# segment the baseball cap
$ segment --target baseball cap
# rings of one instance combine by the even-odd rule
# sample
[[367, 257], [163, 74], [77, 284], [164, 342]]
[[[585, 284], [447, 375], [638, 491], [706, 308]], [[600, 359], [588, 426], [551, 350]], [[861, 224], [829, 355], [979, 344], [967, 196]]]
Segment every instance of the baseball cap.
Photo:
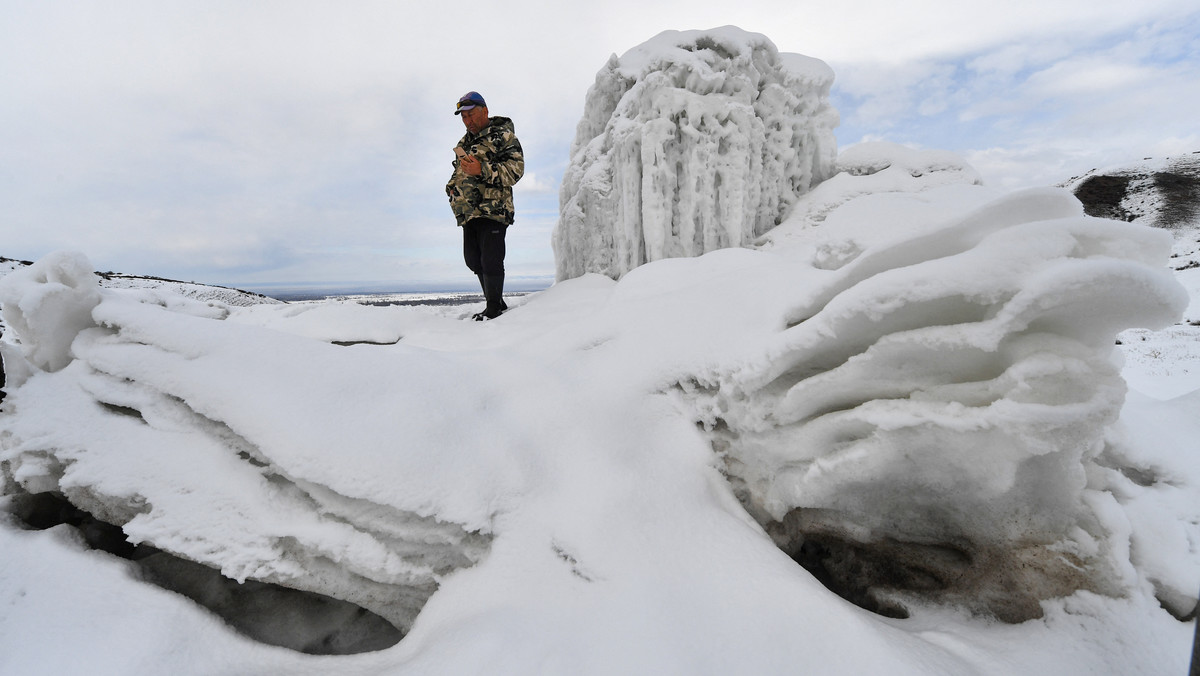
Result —
[[486, 107], [486, 103], [483, 97], [477, 92], [471, 91], [460, 98], [457, 104], [456, 109], [454, 114], [459, 115], [462, 111], [472, 109], [478, 106]]

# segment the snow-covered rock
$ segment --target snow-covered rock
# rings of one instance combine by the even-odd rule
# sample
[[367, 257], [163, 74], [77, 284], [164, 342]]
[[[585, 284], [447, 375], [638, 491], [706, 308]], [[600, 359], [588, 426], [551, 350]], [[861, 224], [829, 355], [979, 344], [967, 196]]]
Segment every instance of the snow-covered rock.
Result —
[[1079, 198], [1089, 215], [1127, 221], [1169, 230], [1175, 235], [1176, 244], [1172, 254], [1172, 267], [1179, 271], [1196, 271], [1188, 274], [1200, 276], [1200, 151], [1187, 155], [1159, 158], [1148, 158], [1139, 162], [1093, 170], [1081, 176], [1070, 179], [1062, 184]]
[[208, 304], [228, 308], [262, 305], [276, 305], [286, 302], [262, 294], [225, 287], [146, 276], [109, 272], [96, 273], [101, 277], [101, 286], [105, 288], [132, 289], [144, 289], [152, 295], [162, 291], [163, 302], [169, 302], [181, 297]]
[[1160, 331], [1137, 328], [1121, 333], [1120, 340], [1128, 365], [1137, 367], [1126, 370], [1132, 385], [1158, 390], [1167, 398], [1189, 393], [1200, 385], [1200, 330], [1200, 150], [1186, 155], [1143, 160], [1094, 170], [1063, 183], [1081, 200], [1088, 214], [1164, 229], [1175, 237], [1169, 265], [1193, 299], [1179, 324]]
[[1200, 218], [1200, 150], [1192, 154], [1155, 159], [1149, 158], [1139, 162], [1093, 170], [1062, 183], [1082, 201], [1089, 215], [1143, 223], [1150, 226], [1170, 229], [1195, 225]]
[[707, 31], [665, 32], [619, 57], [613, 56], [601, 70], [589, 92], [560, 192], [560, 218], [553, 236], [559, 281], [595, 271], [616, 278], [644, 263], [665, 258], [695, 256], [721, 248], [745, 245], [780, 222], [797, 197], [834, 173], [836, 112], [827, 100], [834, 73], [821, 61], [795, 54], [781, 54], [767, 37], [727, 27]]

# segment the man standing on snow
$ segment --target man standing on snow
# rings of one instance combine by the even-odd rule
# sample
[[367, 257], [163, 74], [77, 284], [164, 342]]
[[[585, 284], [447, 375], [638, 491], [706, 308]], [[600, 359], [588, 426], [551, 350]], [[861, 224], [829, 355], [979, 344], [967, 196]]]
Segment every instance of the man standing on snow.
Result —
[[460, 115], [467, 131], [455, 148], [454, 171], [445, 189], [458, 224], [463, 230], [463, 247], [465, 263], [479, 278], [486, 301], [486, 309], [473, 317], [478, 321], [497, 318], [507, 307], [502, 298], [504, 277], [505, 235], [507, 227], [514, 222], [515, 214], [512, 187], [524, 174], [523, 150], [515, 134], [513, 122], [504, 116], [489, 117], [486, 102], [479, 93], [471, 91], [459, 99], [455, 114]]

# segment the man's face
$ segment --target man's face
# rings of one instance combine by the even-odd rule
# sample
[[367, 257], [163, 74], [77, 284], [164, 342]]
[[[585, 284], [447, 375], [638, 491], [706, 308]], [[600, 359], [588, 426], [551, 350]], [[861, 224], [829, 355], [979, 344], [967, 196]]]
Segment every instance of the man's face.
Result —
[[460, 115], [467, 130], [474, 134], [478, 132], [487, 126], [489, 120], [486, 106], [477, 106], [471, 109], [462, 111]]

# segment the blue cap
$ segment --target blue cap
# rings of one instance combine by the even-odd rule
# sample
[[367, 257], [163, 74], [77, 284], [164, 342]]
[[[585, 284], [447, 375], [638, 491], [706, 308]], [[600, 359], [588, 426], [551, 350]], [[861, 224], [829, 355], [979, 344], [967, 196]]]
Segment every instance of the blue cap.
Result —
[[477, 92], [471, 91], [460, 98], [457, 104], [456, 109], [454, 114], [459, 115], [462, 111], [472, 109], [478, 106], [486, 107], [486, 103], [483, 97]]

